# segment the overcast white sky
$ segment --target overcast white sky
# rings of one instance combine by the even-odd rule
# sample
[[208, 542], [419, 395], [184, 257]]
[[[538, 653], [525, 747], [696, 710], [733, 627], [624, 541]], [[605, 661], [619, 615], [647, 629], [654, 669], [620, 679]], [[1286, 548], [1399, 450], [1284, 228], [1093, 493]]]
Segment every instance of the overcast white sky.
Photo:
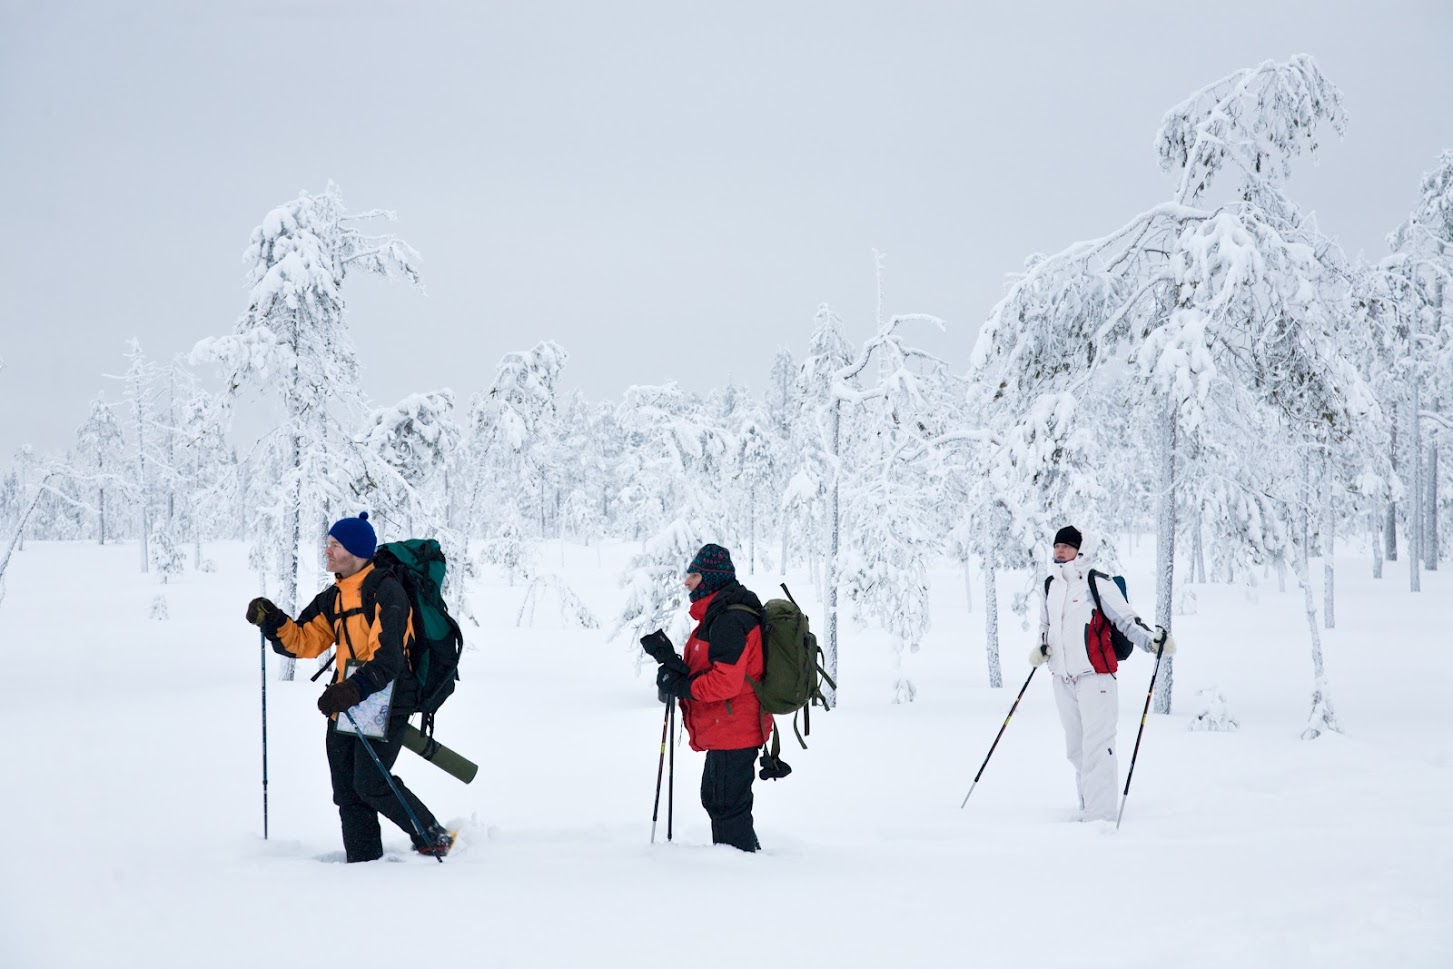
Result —
[[63, 449], [98, 390], [115, 400], [128, 337], [161, 359], [232, 328], [246, 301], [241, 256], [250, 232], [273, 206], [334, 179], [355, 211], [382, 206], [398, 212], [397, 232], [422, 252], [426, 294], [359, 278], [345, 292], [369, 396], [380, 403], [446, 385], [464, 398], [488, 384], [500, 354], [552, 337], [571, 351], [566, 388], [614, 399], [627, 385], [675, 380], [704, 390], [732, 376], [760, 390], [778, 344], [801, 356], [817, 304], [831, 302], [858, 339], [870, 333], [875, 307], [872, 249], [887, 253], [887, 311], [936, 313], [950, 331], [922, 341], [963, 369], [978, 326], [1025, 255], [1109, 231], [1171, 191], [1150, 144], [1163, 112], [1201, 86], [1240, 67], [1307, 51], [1343, 91], [1351, 121], [1345, 140], [1327, 139], [1319, 166], [1299, 165], [1292, 192], [1352, 254], [1382, 255], [1385, 236], [1411, 209], [1420, 176], [1453, 141], [1453, 2], [1016, 4], [815, 2], [651, 3], [207, 2], [0, 0], [0, 358], [0, 466], [22, 442]]

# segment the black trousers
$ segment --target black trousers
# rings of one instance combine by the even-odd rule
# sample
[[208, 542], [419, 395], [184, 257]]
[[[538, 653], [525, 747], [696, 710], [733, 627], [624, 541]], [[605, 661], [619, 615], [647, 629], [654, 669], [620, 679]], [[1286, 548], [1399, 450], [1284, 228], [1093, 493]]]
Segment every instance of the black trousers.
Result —
[[[329, 720], [326, 742], [334, 802], [338, 807], [347, 862], [367, 862], [383, 857], [378, 815], [382, 814], [408, 834], [416, 849], [422, 846], [400, 801], [391, 790], [384, 776], [355, 734], [337, 732], [334, 722]], [[391, 722], [387, 738], [369, 738], [368, 742], [386, 770], [391, 770], [402, 748], [399, 740], [407, 720], [402, 718]], [[434, 814], [394, 775], [394, 783], [425, 831], [437, 823]]]
[[701, 784], [701, 801], [711, 820], [713, 843], [731, 845], [743, 851], [752, 852], [760, 848], [753, 826], [752, 809], [753, 803], [752, 784], [754, 779], [757, 747], [732, 750], [710, 750], [706, 752]]

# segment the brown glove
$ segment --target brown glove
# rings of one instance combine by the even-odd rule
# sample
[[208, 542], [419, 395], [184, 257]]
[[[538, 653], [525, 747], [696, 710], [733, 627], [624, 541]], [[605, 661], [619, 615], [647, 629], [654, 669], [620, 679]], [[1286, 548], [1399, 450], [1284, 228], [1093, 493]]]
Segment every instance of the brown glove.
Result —
[[321, 695], [317, 703], [320, 712], [329, 716], [340, 713], [358, 704], [361, 699], [360, 691], [350, 678], [330, 685]]

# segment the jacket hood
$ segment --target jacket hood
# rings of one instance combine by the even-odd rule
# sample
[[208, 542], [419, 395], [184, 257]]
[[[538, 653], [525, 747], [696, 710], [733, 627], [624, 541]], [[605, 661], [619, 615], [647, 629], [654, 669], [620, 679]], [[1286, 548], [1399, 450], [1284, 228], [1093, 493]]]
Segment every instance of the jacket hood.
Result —
[[1099, 544], [1086, 536], [1075, 559], [1064, 563], [1050, 562], [1050, 574], [1070, 581], [1085, 580], [1089, 572], [1093, 569]]

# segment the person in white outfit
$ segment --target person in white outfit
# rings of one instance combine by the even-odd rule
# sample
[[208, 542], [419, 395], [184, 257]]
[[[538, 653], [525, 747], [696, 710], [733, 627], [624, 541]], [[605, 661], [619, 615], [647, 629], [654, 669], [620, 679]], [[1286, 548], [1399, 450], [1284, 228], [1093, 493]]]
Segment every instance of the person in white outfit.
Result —
[[[1040, 639], [1029, 658], [1034, 667], [1046, 662], [1053, 678], [1056, 703], [1065, 732], [1067, 757], [1074, 767], [1080, 807], [1079, 820], [1115, 820], [1118, 773], [1116, 742], [1118, 709], [1117, 658], [1111, 643], [1110, 622], [1134, 645], [1152, 653], [1163, 646], [1164, 655], [1174, 654], [1175, 642], [1163, 628], [1147, 626], [1113, 582], [1102, 573], [1091, 574], [1090, 559], [1080, 551], [1084, 543], [1080, 531], [1069, 525], [1055, 533], [1053, 548], [1054, 559], [1041, 612]], [[1098, 617], [1089, 582], [1094, 581], [1103, 615]]]

